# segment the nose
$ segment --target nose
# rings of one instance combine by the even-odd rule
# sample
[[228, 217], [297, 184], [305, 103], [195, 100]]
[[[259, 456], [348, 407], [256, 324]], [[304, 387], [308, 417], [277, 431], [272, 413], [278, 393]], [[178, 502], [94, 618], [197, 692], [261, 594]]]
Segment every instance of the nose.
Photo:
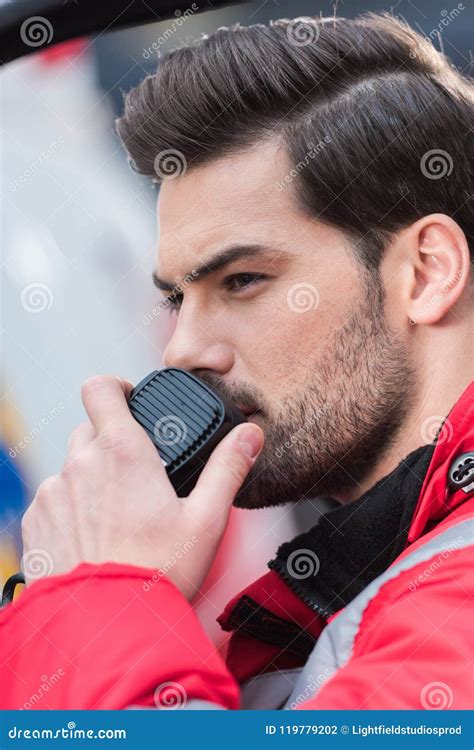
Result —
[[203, 369], [214, 371], [221, 374], [228, 372], [232, 368], [234, 359], [232, 348], [228, 342], [222, 339], [215, 325], [207, 326], [204, 321], [197, 322], [184, 317], [181, 311], [173, 333], [163, 353], [163, 360], [166, 367], [178, 367], [190, 371]]

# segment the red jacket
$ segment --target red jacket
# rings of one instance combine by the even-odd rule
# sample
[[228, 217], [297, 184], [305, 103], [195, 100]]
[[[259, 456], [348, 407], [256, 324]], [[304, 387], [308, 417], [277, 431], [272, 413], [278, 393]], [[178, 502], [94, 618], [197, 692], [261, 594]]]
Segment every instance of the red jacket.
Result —
[[99, 566], [83, 563], [69, 573], [38, 580], [0, 614], [0, 709], [117, 709], [135, 706], [162, 708], [173, 704], [192, 707], [253, 708], [357, 709], [471, 708], [474, 700], [472, 672], [472, 605], [473, 581], [471, 572], [474, 501], [474, 430], [474, 383], [470, 385], [450, 412], [431, 455], [403, 548], [388, 566], [349, 595], [346, 606], [328, 614], [289, 583], [277, 565], [233, 599], [219, 619], [224, 628], [234, 630], [225, 663], [200, 624], [189, 603], [169, 580], [152, 570], [112, 563]]

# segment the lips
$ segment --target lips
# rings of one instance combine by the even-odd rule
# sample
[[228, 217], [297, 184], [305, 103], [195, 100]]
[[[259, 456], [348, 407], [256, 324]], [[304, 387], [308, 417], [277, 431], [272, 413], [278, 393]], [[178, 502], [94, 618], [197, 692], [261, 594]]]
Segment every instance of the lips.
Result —
[[240, 406], [241, 405], [236, 405], [237, 407], [246, 417], [248, 419], [260, 413], [258, 409]]
[[260, 415], [261, 417], [261, 412], [258, 410], [256, 410], [248, 415], [247, 417], [247, 421], [251, 422], [256, 420]]

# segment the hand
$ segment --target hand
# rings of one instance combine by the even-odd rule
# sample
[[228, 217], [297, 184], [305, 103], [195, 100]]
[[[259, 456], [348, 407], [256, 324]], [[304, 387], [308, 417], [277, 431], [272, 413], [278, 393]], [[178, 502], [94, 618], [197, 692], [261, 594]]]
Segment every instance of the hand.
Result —
[[169, 480], [157, 450], [145, 431], [133, 418], [126, 403], [133, 385], [112, 376], [96, 376], [87, 380], [82, 386], [82, 399], [90, 421], [81, 424], [70, 436], [67, 456], [61, 473], [50, 477], [41, 484], [23, 519], [22, 532], [24, 545], [23, 566], [27, 584], [42, 576], [67, 572], [82, 562], [103, 563], [112, 561], [157, 569], [165, 572], [188, 599], [194, 596], [210, 568], [226, 526], [233, 500], [263, 446], [263, 431], [253, 423], [237, 426], [219, 443], [205, 467], [194, 490], [187, 498], [178, 498]]

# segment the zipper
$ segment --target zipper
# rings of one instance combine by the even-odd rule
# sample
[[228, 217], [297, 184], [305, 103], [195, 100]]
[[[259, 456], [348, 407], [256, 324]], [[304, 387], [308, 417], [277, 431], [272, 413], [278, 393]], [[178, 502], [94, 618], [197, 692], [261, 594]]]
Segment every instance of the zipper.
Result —
[[288, 572], [285, 563], [277, 558], [275, 558], [268, 563], [268, 567], [276, 571], [285, 582], [302, 601], [326, 620], [337, 611], [335, 608], [328, 609], [319, 604], [303, 590], [299, 584]]

